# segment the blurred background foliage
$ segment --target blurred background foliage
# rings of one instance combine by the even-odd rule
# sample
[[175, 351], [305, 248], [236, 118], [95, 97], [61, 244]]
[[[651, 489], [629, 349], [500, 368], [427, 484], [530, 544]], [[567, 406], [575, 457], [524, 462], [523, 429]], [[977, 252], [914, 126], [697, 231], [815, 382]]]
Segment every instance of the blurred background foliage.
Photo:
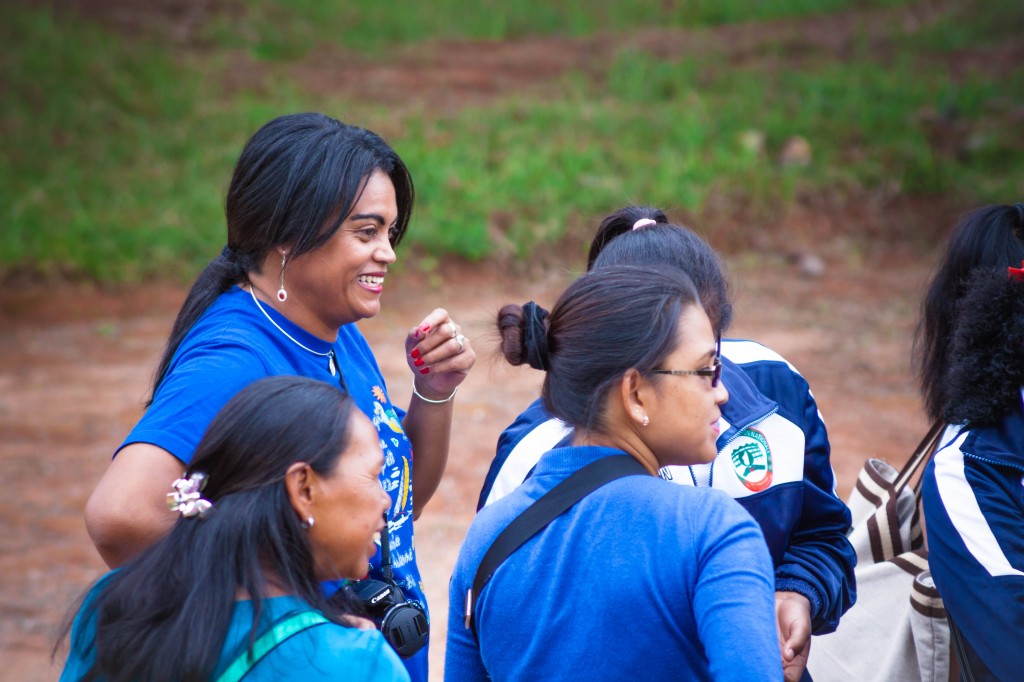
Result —
[[914, 216], [907, 207], [936, 204], [951, 210], [1024, 199], [1024, 4], [1018, 0], [959, 2], [892, 0], [689, 0], [586, 2], [451, 0], [405, 4], [303, 0], [95, 0], [43, 2], [0, 0], [0, 278], [73, 278], [115, 283], [153, 279], [189, 280], [224, 245], [223, 198], [234, 162], [246, 139], [264, 122], [282, 113], [315, 109], [382, 133], [408, 162], [419, 196], [403, 266], [431, 269], [446, 257], [514, 262], [562, 253], [579, 256], [598, 216], [629, 202], [658, 204], [727, 251], [776, 247], [807, 236], [787, 234], [780, 219], [796, 206], [850, 217], [836, 221], [836, 234], [814, 236], [870, 241], [935, 238], [929, 212], [897, 222], [866, 218], [865, 211]]

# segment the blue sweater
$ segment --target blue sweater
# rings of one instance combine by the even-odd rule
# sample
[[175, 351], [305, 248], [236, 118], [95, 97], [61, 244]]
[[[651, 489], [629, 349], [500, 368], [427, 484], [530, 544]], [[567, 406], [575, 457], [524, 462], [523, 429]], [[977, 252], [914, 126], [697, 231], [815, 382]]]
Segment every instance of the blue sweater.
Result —
[[[718, 488], [737, 500], [761, 525], [775, 569], [776, 589], [799, 592], [810, 600], [814, 635], [835, 631], [840, 617], [855, 601], [855, 554], [846, 537], [851, 521], [849, 510], [835, 493], [827, 431], [805, 379], [782, 357], [756, 342], [731, 339], [722, 339], [723, 382], [731, 397], [722, 407], [722, 431], [718, 441], [719, 454], [713, 464], [664, 468], [661, 476], [679, 485]], [[480, 495], [479, 508], [507, 495], [527, 477], [543, 453], [559, 444], [567, 444], [571, 430], [558, 420], [549, 417], [538, 399], [500, 435], [497, 450]]]
[[745, 511], [720, 491], [673, 486], [657, 477], [631, 476], [613, 481], [590, 494], [524, 544], [497, 569], [475, 604], [480, 647], [464, 624], [465, 597], [482, 557], [496, 536], [526, 507], [582, 466], [620, 451], [594, 446], [557, 448], [543, 456], [529, 480], [508, 496], [480, 512], [468, 532], [451, 579], [445, 679], [454, 682], [481, 680], [627, 680], [637, 678], [656, 680], [782, 680], [775, 624], [772, 568], [760, 529]]
[[924, 473], [922, 493], [929, 547], [929, 564], [935, 584], [952, 619], [962, 631], [975, 677], [980, 680], [1020, 680], [1024, 670], [1024, 389], [1021, 404], [997, 426], [982, 428], [947, 427], [942, 442], [953, 441], [936, 454]]

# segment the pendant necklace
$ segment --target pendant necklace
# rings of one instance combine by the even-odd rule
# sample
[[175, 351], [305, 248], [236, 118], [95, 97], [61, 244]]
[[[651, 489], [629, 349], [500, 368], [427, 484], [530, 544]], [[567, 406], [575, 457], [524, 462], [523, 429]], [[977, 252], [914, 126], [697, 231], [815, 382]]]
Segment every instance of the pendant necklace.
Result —
[[328, 368], [332, 376], [337, 376], [337, 363], [333, 347], [330, 351], [325, 353], [316, 351], [303, 344], [293, 337], [278, 324], [266, 311], [255, 296], [251, 283], [249, 286], [249, 292], [256, 305], [271, 324], [286, 337], [301, 348], [315, 355], [328, 358]]

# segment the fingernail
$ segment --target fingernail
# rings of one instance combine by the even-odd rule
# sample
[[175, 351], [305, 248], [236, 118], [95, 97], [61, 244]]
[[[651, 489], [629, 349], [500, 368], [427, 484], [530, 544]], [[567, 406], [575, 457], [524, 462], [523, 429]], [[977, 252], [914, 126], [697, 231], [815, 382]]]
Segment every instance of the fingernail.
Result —
[[421, 374], [428, 374], [430, 370], [426, 367], [423, 368], [419, 370]]
[[429, 331], [430, 327], [429, 325], [423, 325], [419, 330], [425, 333]]
[[420, 353], [418, 349], [412, 349], [414, 350], [410, 354], [412, 358], [416, 359], [420, 357]]
[[419, 339], [420, 339], [420, 331], [417, 329], [414, 333], [414, 338]]
[[417, 359], [414, 361], [414, 365], [418, 367], [422, 366], [424, 364], [424, 360], [420, 358], [421, 359]]

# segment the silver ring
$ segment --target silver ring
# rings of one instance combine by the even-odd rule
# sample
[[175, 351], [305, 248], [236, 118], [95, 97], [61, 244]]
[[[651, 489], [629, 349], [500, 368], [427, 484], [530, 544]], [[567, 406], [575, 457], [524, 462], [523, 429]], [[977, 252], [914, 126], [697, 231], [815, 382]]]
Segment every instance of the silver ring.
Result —
[[465, 344], [466, 336], [459, 334], [455, 338], [459, 345], [459, 353], [463, 352], [465, 348]]
[[446, 325], [451, 329], [452, 338], [456, 338], [458, 334], [456, 326], [453, 321], [449, 320]]

